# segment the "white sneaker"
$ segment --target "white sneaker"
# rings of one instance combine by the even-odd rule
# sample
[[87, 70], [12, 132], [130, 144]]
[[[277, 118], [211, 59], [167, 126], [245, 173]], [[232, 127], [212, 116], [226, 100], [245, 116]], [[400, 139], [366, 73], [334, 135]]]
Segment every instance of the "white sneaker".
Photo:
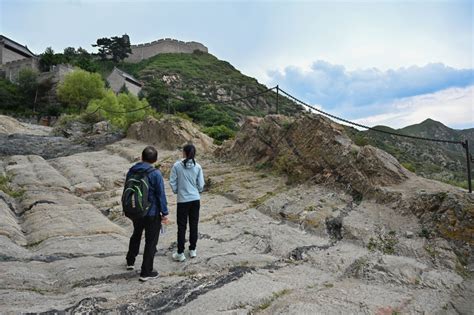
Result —
[[197, 251], [195, 250], [189, 250], [189, 254], [190, 258], [195, 258], [197, 255]]
[[126, 269], [129, 270], [134, 270], [134, 265], [127, 265]]
[[180, 253], [174, 252], [176, 253], [173, 253], [172, 257], [175, 261], [184, 262], [186, 259], [185, 255], [183, 254], [185, 253], [178, 254]]

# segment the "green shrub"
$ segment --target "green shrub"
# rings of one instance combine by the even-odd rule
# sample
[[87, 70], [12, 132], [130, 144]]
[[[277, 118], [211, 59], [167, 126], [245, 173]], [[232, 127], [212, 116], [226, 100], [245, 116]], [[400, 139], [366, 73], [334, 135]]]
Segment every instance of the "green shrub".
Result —
[[16, 190], [11, 187], [10, 183], [13, 177], [9, 176], [0, 175], [0, 190], [12, 197], [15, 198], [17, 198], [22, 197], [25, 191], [23, 190]]
[[193, 119], [197, 122], [207, 127], [217, 126], [221, 125], [226, 127], [232, 130], [238, 129], [232, 117], [225, 111], [221, 108], [217, 108], [216, 106], [211, 104], [207, 104], [200, 107], [197, 111], [188, 113]]
[[402, 166], [408, 170], [414, 173], [416, 172], [416, 170], [413, 164], [412, 163], [404, 162], [406, 163], [401, 163]]
[[118, 102], [120, 106], [118, 107], [123, 107], [123, 111], [128, 112], [123, 115], [126, 122], [126, 126], [128, 126], [135, 122], [142, 120], [149, 112], [149, 108], [144, 108], [149, 105], [146, 99], [139, 100], [135, 95], [128, 93], [120, 93], [117, 97]]
[[226, 126], [222, 125], [218, 125], [218, 126], [207, 127], [203, 129], [204, 134], [205, 133], [216, 140], [215, 143], [220, 144], [225, 140], [232, 138], [235, 136], [235, 131], [232, 130]]
[[18, 86], [5, 79], [0, 79], [0, 109], [3, 111], [18, 111], [25, 108], [25, 96], [19, 88]]
[[77, 68], [76, 70], [66, 75], [65, 80], [58, 86], [57, 93], [58, 99], [62, 102], [79, 110], [81, 110], [93, 100], [102, 99], [106, 94], [105, 85], [100, 75], [96, 73], [91, 73]]
[[91, 100], [87, 108], [87, 113], [97, 113], [101, 119], [105, 119], [110, 121], [114, 126], [121, 128], [125, 128], [127, 125], [127, 120], [124, 113], [125, 109], [123, 104], [119, 102], [117, 97], [113, 91], [108, 90], [103, 98], [99, 99], [95, 99]]
[[179, 112], [178, 112], [174, 115], [188, 121], [192, 122], [193, 121], [191, 117], [185, 113]]
[[354, 143], [359, 146], [364, 146], [369, 144], [369, 142], [366, 137], [360, 134], [358, 134], [354, 136]]

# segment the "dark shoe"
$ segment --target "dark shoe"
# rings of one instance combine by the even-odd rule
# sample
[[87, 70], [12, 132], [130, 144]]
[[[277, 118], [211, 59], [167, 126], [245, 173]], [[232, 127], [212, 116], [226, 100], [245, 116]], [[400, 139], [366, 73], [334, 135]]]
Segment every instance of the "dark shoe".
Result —
[[134, 265], [127, 265], [126, 269], [129, 270], [134, 270]]
[[142, 275], [141, 273], [139, 280], [140, 281], [145, 282], [152, 279], [158, 278], [158, 274], [159, 275], [157, 271], [152, 271], [151, 273], [147, 275]]

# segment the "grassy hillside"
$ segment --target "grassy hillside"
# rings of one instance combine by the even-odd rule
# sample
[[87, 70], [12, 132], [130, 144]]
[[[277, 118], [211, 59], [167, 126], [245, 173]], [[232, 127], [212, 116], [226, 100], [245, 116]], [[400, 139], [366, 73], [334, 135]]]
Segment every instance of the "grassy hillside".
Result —
[[[456, 144], [430, 142], [399, 137], [373, 131], [358, 131], [352, 128], [347, 128], [348, 133], [355, 142], [360, 145], [364, 145], [369, 144], [380, 148], [396, 157], [407, 169], [425, 177], [442, 181], [467, 188], [466, 158], [463, 146]], [[377, 126], [376, 128], [384, 130], [388, 130], [403, 134], [425, 137], [458, 141], [463, 141], [467, 138], [472, 143], [474, 143], [474, 129], [458, 130], [452, 129], [432, 119], [428, 119], [420, 123], [396, 130], [385, 126]]]
[[[208, 53], [197, 52], [192, 54], [176, 53], [160, 54], [136, 64], [124, 63], [118, 65], [121, 69], [134, 75], [145, 83], [145, 92], [152, 95], [155, 91], [154, 86], [160, 87], [162, 93], [183, 98], [187, 93], [191, 93], [198, 102], [206, 102], [210, 103], [235, 99], [263, 91], [268, 88], [261, 84], [255, 79], [242, 74], [229, 63], [221, 60]], [[246, 115], [262, 116], [267, 114], [276, 112], [276, 93], [270, 92], [259, 97], [219, 106], [232, 114], [236, 118]], [[300, 111], [301, 107], [285, 98], [279, 97], [279, 112], [290, 115]]]

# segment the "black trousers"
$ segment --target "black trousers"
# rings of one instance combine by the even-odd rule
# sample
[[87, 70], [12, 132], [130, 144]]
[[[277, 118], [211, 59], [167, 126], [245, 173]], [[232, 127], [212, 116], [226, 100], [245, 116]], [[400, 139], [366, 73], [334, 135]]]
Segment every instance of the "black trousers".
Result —
[[197, 242], [198, 236], [198, 224], [199, 220], [200, 200], [188, 202], [182, 203], [177, 203], [177, 218], [178, 230], [177, 234], [178, 242], [178, 253], [183, 253], [185, 246], [185, 238], [187, 223], [189, 219], [189, 239], [190, 243], [189, 250], [195, 250]]
[[153, 263], [161, 227], [161, 216], [158, 215], [153, 217], [148, 216], [138, 219], [133, 220], [134, 231], [130, 239], [129, 248], [126, 258], [127, 261], [127, 265], [134, 265], [136, 256], [138, 255], [143, 230], [145, 230], [145, 244], [141, 269], [141, 276], [148, 276], [153, 270]]

